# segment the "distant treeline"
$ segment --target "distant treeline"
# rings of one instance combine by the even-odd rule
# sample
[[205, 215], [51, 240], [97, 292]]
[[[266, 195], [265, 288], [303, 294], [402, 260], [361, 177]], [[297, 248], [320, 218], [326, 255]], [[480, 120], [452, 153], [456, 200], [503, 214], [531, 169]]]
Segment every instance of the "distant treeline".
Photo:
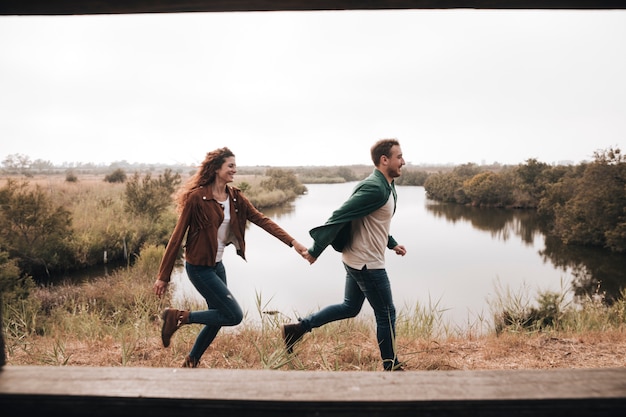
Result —
[[[79, 175], [118, 175], [133, 172], [158, 174], [167, 171], [178, 173], [182, 175], [191, 174], [196, 171], [197, 167], [192, 165], [178, 165], [131, 163], [124, 161], [119, 161], [106, 165], [90, 163], [65, 163], [61, 165], [55, 165], [51, 162], [39, 159], [33, 160], [25, 154], [13, 154], [7, 156], [1, 163], [2, 167], [1, 172], [5, 175], [21, 175], [27, 177], [32, 177], [36, 175], [65, 175], [76, 180]], [[266, 171], [276, 168], [295, 173], [302, 184], [337, 183], [349, 182], [361, 180], [371, 173], [374, 168], [370, 165], [348, 165], [344, 166], [286, 166], [282, 167], [260, 166], [238, 166], [238, 175], [266, 175]], [[424, 167], [409, 166], [404, 167], [402, 176], [395, 181], [397, 185], [423, 185], [428, 172], [432, 172], [442, 166]], [[453, 166], [447, 166], [449, 170]]]
[[150, 164], [142, 163], [130, 163], [124, 160], [113, 162], [109, 164], [98, 164], [87, 162], [66, 162], [59, 165], [55, 165], [50, 161], [39, 159], [32, 160], [28, 155], [20, 154], [12, 154], [7, 156], [1, 161], [2, 173], [6, 175], [22, 175], [26, 176], [60, 174], [68, 172], [81, 175], [100, 175], [112, 172], [118, 168], [127, 172], [162, 172], [167, 169], [176, 172], [192, 172], [196, 170], [197, 166], [180, 164], [176, 165], [172, 165], [157, 163]]
[[561, 239], [564, 244], [588, 245], [607, 248], [615, 252], [626, 252], [626, 159], [617, 148], [594, 153], [594, 161], [578, 165], [564, 166], [553, 166], [531, 159], [517, 166], [503, 168], [497, 171], [488, 170], [473, 164], [460, 165], [449, 172], [429, 175], [424, 184], [428, 198], [438, 201], [466, 205], [511, 208], [535, 208], [547, 223], [550, 234]]
[[[372, 173], [374, 167], [365, 165], [358, 165], [354, 166], [318, 167], [298, 167], [293, 169], [298, 175], [300, 181], [306, 184], [328, 184], [358, 181], [363, 179]], [[405, 166], [402, 171], [402, 175], [395, 180], [396, 185], [400, 185], [423, 186], [428, 174], [426, 170], [411, 166]]]

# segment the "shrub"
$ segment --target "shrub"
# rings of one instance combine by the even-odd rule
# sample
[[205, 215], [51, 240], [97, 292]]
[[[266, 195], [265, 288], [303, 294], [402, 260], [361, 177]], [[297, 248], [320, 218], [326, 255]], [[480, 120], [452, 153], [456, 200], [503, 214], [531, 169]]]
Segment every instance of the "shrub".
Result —
[[66, 176], [65, 181], [68, 182], [77, 182], [78, 180], [78, 178], [74, 171], [70, 170], [66, 172]]
[[118, 168], [111, 173], [106, 175], [104, 179], [104, 181], [111, 183], [123, 183], [125, 182], [127, 177], [125, 172], [122, 168]]
[[126, 184], [125, 195], [125, 209], [130, 213], [136, 215], [145, 216], [153, 220], [158, 220], [165, 209], [172, 204], [171, 196], [181, 181], [180, 174], [174, 173], [168, 169], [154, 180], [149, 173], [142, 178], [136, 172]]
[[35, 276], [36, 273], [50, 275], [50, 271], [66, 268], [72, 265], [73, 258], [69, 249], [69, 243], [72, 239], [71, 218], [70, 212], [61, 206], [55, 206], [51, 198], [37, 184], [33, 189], [25, 180], [19, 183], [9, 179], [6, 186], [0, 190], [0, 249], [6, 250], [12, 258], [17, 259], [21, 270], [28, 274]]

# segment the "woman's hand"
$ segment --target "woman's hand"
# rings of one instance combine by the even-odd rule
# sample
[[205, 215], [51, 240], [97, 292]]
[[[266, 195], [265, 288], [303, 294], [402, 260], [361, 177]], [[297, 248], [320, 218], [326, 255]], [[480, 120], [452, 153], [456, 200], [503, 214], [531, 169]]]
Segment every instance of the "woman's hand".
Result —
[[296, 240], [291, 241], [292, 245], [296, 251], [297, 252], [301, 255], [302, 255], [304, 251], [307, 251], [307, 248]]
[[165, 293], [167, 289], [169, 283], [161, 280], [157, 279], [153, 285], [153, 289], [155, 293], [158, 297], [162, 297]]
[[307, 247], [306, 247], [297, 241], [293, 239], [292, 244], [297, 253], [305, 259], [311, 263], [312, 263], [308, 251]]

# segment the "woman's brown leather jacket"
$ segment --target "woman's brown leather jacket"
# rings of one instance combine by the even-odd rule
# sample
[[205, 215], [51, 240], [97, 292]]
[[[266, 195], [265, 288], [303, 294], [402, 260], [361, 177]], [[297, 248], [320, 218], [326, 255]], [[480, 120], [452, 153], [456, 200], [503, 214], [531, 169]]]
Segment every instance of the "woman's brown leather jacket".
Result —
[[[185, 236], [184, 257], [186, 262], [195, 265], [215, 266], [218, 243], [217, 242], [217, 233], [224, 217], [222, 205], [213, 198], [211, 186], [204, 186], [192, 191], [181, 213], [167, 245], [159, 270], [157, 278], [162, 281], [169, 282], [171, 274], [179, 255], [179, 251]], [[256, 209], [237, 187], [227, 186], [229, 197], [231, 218], [230, 223], [233, 240], [227, 244], [233, 243], [237, 249], [237, 254], [245, 260], [245, 238], [246, 222], [250, 221], [291, 247], [294, 238], [273, 221]]]

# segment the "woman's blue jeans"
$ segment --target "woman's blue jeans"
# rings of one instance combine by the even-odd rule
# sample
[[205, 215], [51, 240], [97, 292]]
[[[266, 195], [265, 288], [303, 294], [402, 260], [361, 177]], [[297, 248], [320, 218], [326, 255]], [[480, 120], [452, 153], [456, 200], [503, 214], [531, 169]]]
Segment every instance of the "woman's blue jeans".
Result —
[[199, 360], [216, 336], [222, 326], [233, 326], [239, 324], [243, 319], [243, 312], [240, 306], [228, 288], [225, 268], [222, 262], [218, 262], [215, 266], [199, 266], [186, 263], [185, 266], [187, 274], [191, 282], [197, 290], [206, 300], [208, 309], [203, 311], [196, 311], [190, 312], [189, 323], [206, 324], [200, 332], [189, 355], [192, 359]]
[[389, 279], [385, 269], [366, 269], [356, 270], [344, 264], [346, 272], [344, 299], [343, 304], [330, 305], [300, 321], [306, 331], [319, 327], [330, 322], [350, 318], [357, 316], [366, 298], [374, 311], [377, 329], [377, 339], [383, 363], [385, 369], [390, 369], [399, 363], [395, 351], [395, 337], [396, 311], [393, 302]]

